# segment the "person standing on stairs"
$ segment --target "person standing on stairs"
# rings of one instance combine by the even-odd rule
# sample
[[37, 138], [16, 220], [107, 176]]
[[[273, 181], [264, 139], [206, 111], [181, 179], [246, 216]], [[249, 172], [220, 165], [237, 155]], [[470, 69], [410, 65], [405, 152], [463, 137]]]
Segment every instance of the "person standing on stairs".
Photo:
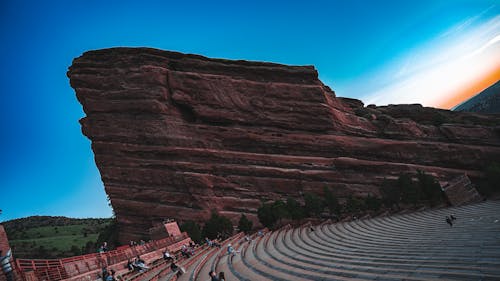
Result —
[[450, 217], [446, 216], [446, 221], [450, 226], [451, 228], [453, 226], [452, 219]]

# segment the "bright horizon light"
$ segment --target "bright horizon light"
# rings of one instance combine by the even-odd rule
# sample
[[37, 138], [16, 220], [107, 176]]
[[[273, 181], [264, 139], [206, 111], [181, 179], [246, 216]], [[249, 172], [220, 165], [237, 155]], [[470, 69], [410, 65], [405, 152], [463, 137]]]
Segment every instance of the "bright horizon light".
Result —
[[449, 109], [466, 100], [500, 79], [500, 15], [478, 25], [474, 25], [477, 16], [468, 19], [447, 31], [428, 44], [416, 50], [411, 50], [380, 71], [376, 72], [372, 78], [383, 86], [374, 88], [375, 92], [365, 94], [360, 98], [367, 104], [378, 104], [376, 105], [419, 103], [428, 106]]

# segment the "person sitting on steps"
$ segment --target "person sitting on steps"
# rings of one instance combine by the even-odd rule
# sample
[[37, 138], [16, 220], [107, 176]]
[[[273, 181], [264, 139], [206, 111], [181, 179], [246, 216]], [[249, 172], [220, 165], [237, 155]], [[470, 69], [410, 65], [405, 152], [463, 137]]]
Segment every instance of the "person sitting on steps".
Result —
[[128, 260], [126, 265], [127, 266], [125, 267], [131, 271], [135, 269], [134, 263], [129, 259]]
[[209, 275], [211, 279], [211, 281], [220, 281], [220, 279], [219, 279], [214, 271], [210, 271], [209, 274]]
[[150, 267], [146, 266], [146, 262], [140, 258], [140, 256], [138, 255], [135, 260], [134, 263], [134, 267], [140, 271], [138, 272], [143, 272], [149, 269], [149, 268]]
[[170, 267], [173, 273], [174, 271], [178, 278], [179, 277], [183, 274], [183, 272], [179, 266], [175, 264], [175, 263], [173, 260], [170, 266]]
[[173, 261], [173, 257], [171, 255], [168, 251], [166, 251], [163, 253], [163, 257], [165, 261], [169, 261], [169, 260]]
[[118, 281], [117, 277], [115, 276], [116, 274], [115, 270], [112, 269], [110, 272], [111, 273], [107, 276], [106, 281]]
[[181, 248], [181, 253], [183, 257], [188, 258], [191, 256], [190, 252], [187, 246], [185, 245], [184, 244]]
[[237, 255], [235, 254], [240, 252], [238, 251], [237, 251], [233, 248], [231, 244], [228, 244], [227, 252], [229, 256], [230, 255], [232, 256]]

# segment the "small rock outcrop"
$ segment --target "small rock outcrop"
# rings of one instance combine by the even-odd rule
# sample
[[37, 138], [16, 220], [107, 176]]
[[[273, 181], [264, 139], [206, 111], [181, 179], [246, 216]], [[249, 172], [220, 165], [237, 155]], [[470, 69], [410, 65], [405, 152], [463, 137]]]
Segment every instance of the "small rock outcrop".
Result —
[[86, 115], [81, 121], [83, 133], [91, 140], [96, 162], [122, 231], [122, 241], [137, 240], [145, 236], [149, 228], [167, 218], [203, 222], [213, 209], [236, 221], [243, 212], [256, 221], [256, 211], [262, 200], [272, 200], [289, 196], [300, 199], [307, 192], [321, 193], [325, 186], [331, 187], [337, 196], [377, 194], [383, 179], [397, 177], [400, 173], [421, 170], [432, 174], [441, 180], [448, 180], [464, 173], [473, 179], [478, 177], [483, 166], [491, 161], [500, 159], [500, 117], [454, 112], [413, 105], [365, 106], [360, 101], [336, 97], [334, 92], [320, 81], [314, 66], [291, 66], [269, 63], [216, 59], [146, 48], [113, 48], [87, 52], [75, 59], [67, 74]]

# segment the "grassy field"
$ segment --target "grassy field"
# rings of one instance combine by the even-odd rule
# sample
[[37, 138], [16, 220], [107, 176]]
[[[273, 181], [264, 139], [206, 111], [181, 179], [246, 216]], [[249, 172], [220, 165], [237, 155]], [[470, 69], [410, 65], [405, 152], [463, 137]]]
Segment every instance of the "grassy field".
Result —
[[19, 258], [55, 258], [66, 257], [88, 253], [96, 251], [97, 247], [96, 243], [100, 234], [110, 223], [110, 219], [67, 219], [61, 220], [60, 218], [54, 219], [51, 217], [37, 217], [38, 219], [31, 217], [23, 221], [23, 219], [3, 223], [7, 233], [14, 255]]

